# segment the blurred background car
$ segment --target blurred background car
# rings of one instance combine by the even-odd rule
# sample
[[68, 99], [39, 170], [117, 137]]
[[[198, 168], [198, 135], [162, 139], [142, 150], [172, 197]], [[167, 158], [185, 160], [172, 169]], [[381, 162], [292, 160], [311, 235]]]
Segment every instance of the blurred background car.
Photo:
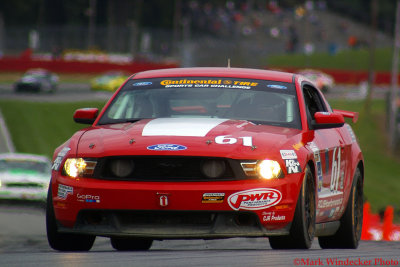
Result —
[[333, 89], [333, 87], [335, 83], [334, 78], [330, 75], [323, 72], [319, 70], [311, 69], [302, 69], [304, 70], [300, 70], [296, 73], [303, 75], [310, 80], [321, 90], [325, 93]]
[[11, 153], [2, 153], [0, 156], [0, 200], [15, 200], [46, 201], [48, 186], [51, 175], [51, 165], [50, 161], [47, 157], [33, 154]]
[[58, 82], [59, 79], [57, 75], [45, 69], [37, 68], [35, 69], [31, 69], [25, 72], [21, 78], [15, 83], [14, 88], [16, 92], [20, 92], [24, 91], [31, 92], [43, 92], [52, 93], [56, 91]]
[[111, 71], [103, 74], [99, 76], [97, 76], [90, 81], [91, 86], [91, 90], [100, 91], [109, 91], [113, 92], [127, 79], [129, 75], [125, 72], [121, 71]]

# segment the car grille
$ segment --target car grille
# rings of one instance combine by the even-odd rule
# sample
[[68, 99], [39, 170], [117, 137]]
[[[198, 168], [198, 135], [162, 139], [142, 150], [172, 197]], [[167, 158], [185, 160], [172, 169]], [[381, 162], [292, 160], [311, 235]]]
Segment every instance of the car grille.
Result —
[[[223, 158], [201, 157], [171, 157], [167, 156], [163, 157], [133, 157], [110, 157], [99, 159], [93, 177], [101, 179], [126, 180], [147, 181], [205, 181], [228, 180], [250, 179], [255, 177], [246, 176], [238, 160]], [[111, 170], [111, 162], [118, 159], [130, 159], [135, 169], [127, 176], [122, 178], [115, 175]], [[216, 178], [207, 177], [202, 170], [202, 165], [206, 160], [219, 160], [224, 162], [225, 168], [224, 172]]]
[[34, 92], [39, 92], [40, 90], [40, 86], [36, 84], [21, 84], [17, 85], [17, 91]]
[[[252, 212], [246, 212], [242, 211], [238, 212], [218, 211], [220, 212], [210, 211], [145, 211], [123, 210], [81, 210], [78, 215], [74, 228], [78, 230], [99, 231], [105, 231], [111, 233], [142, 233], [150, 232], [153, 234], [191, 234], [196, 233], [200, 234], [222, 232], [234, 232], [238, 234], [239, 228], [247, 229], [247, 235], [251, 232], [257, 232], [261, 227], [258, 216]], [[216, 231], [220, 226], [223, 229]]]

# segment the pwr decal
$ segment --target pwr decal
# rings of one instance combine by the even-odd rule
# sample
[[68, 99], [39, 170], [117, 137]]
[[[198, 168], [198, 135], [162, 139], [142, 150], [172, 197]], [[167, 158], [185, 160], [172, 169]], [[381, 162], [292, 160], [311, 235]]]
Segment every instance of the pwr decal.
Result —
[[241, 209], [244, 210], [256, 210], [265, 209], [277, 205], [281, 201], [282, 197], [281, 192], [275, 189], [267, 188], [261, 188], [257, 189], [253, 189], [239, 192], [233, 194], [229, 196], [228, 201], [229, 204], [232, 209], [237, 210]]

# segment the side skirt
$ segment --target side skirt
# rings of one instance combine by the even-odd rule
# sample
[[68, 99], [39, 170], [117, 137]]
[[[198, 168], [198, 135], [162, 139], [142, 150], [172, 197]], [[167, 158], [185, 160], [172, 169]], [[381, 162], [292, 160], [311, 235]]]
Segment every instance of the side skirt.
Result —
[[316, 227], [315, 236], [330, 236], [335, 234], [339, 228], [340, 226], [340, 221], [335, 221], [331, 222], [321, 223], [316, 224]]

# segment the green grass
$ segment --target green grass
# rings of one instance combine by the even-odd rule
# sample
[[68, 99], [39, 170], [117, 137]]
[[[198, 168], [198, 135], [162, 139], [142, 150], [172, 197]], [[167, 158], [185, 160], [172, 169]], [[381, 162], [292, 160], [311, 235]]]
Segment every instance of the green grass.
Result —
[[73, 121], [73, 114], [76, 109], [84, 107], [97, 107], [101, 109], [105, 102], [87, 102], [65, 103], [45, 103], [4, 100], [0, 100], [0, 109], [7, 125], [15, 147], [18, 152], [42, 154], [51, 157], [55, 149], [69, 138], [77, 130], [86, 127], [82, 124], [78, 124]]
[[[104, 102], [49, 103], [0, 100], [0, 107], [8, 127], [17, 151], [22, 152], [42, 154], [51, 157], [55, 148], [62, 144], [77, 130], [86, 127], [82, 124], [77, 124], [73, 121], [72, 116], [75, 109], [83, 107], [102, 107]], [[390, 156], [386, 145], [385, 122], [385, 104], [383, 100], [374, 100], [370, 110], [371, 115], [360, 114], [359, 122], [353, 125], [365, 157], [365, 194], [375, 212], [389, 205], [399, 208], [400, 204], [400, 161]], [[344, 100], [336, 100], [331, 102], [333, 108], [357, 111], [361, 111], [364, 103], [360, 101], [348, 102]]]
[[[334, 69], [358, 71], [368, 70], [369, 66], [369, 51], [365, 49], [359, 49], [355, 50], [344, 50], [339, 52], [335, 55], [331, 55], [328, 53], [315, 53], [312, 55], [308, 56], [304, 54], [286, 54], [269, 56], [266, 61], [268, 66], [272, 68], [288, 67], [299, 68], [311, 68]], [[375, 71], [391, 71], [392, 53], [393, 53], [391, 48], [386, 48], [384, 49], [377, 49], [375, 52]]]
[[365, 180], [364, 189], [367, 200], [371, 203], [372, 209], [376, 212], [384, 208], [388, 205], [393, 205], [396, 209], [400, 208], [400, 167], [400, 160], [390, 155], [387, 143], [386, 127], [385, 122], [385, 102], [382, 100], [375, 100], [372, 102], [370, 114], [365, 114], [362, 112], [364, 103], [360, 101], [353, 101], [349, 102], [343, 101], [331, 101], [330, 102], [333, 108], [356, 111], [360, 112], [359, 121], [352, 126], [357, 136], [364, 155], [365, 163]]

